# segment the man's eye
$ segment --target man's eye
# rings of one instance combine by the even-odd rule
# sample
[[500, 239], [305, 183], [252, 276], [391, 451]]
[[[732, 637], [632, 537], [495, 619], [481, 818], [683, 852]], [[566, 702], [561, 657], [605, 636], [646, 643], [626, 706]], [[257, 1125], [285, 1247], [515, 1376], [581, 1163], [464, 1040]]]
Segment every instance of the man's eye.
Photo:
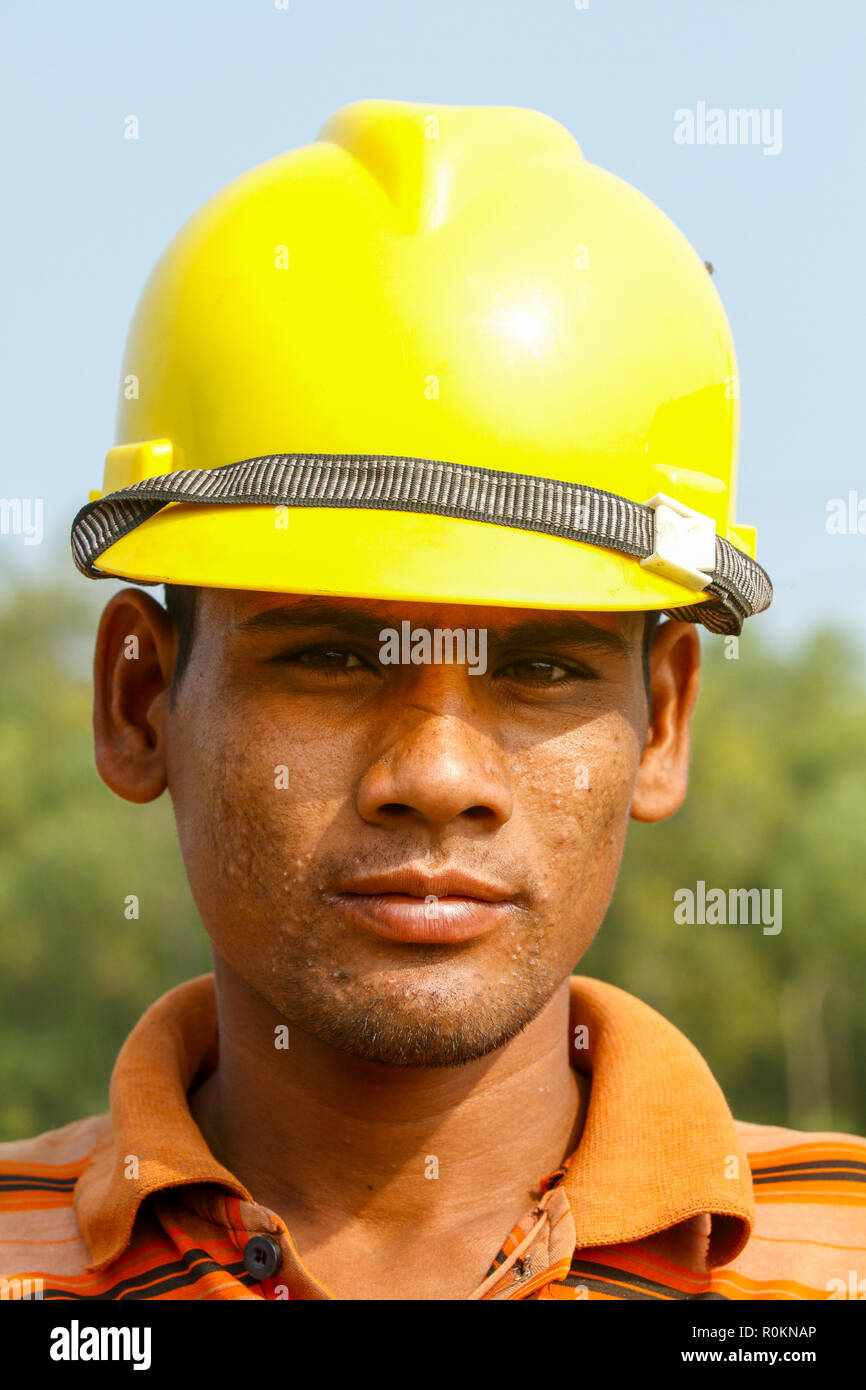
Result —
[[363, 668], [367, 665], [354, 652], [337, 649], [315, 649], [300, 652], [290, 653], [278, 659], [286, 663], [296, 665], [305, 669], [331, 672], [336, 674], [350, 670]]
[[510, 664], [502, 673], [520, 681], [535, 684], [552, 684], [565, 680], [578, 678], [580, 674], [572, 668], [563, 666], [549, 660], [537, 659], [524, 659]]

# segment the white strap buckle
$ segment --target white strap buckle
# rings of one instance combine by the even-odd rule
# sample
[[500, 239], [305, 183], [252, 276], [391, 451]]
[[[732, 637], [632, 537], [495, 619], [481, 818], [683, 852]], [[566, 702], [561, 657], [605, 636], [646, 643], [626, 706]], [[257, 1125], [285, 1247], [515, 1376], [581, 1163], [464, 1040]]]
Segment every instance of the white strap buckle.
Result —
[[715, 522], [713, 518], [691, 508], [663, 493], [658, 493], [644, 504], [654, 510], [654, 548], [652, 554], [640, 561], [642, 567], [692, 589], [703, 590], [710, 584], [715, 566]]

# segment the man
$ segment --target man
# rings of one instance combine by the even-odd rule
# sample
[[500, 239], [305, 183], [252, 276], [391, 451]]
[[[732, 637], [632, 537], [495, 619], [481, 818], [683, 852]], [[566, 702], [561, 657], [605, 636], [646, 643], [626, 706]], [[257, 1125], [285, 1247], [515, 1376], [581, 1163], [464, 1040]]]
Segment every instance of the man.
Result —
[[166, 608], [134, 586], [113, 596], [100, 622], [95, 665], [95, 753], [102, 780], [123, 799], [145, 803], [169, 788], [190, 885], [213, 948], [214, 972], [159, 999], [128, 1038], [112, 1074], [111, 1112], [2, 1149], [1, 1270], [58, 1298], [307, 1299], [846, 1298], [864, 1273], [864, 1140], [735, 1123], [707, 1065], [679, 1032], [636, 998], [572, 972], [604, 919], [631, 818], [657, 822], [682, 804], [699, 670], [697, 623], [730, 635], [771, 600], [750, 529], [733, 520], [738, 383], [729, 327], [705, 266], [666, 218], [636, 191], [585, 162], [568, 131], [534, 111], [359, 102], [335, 114], [312, 145], [273, 160], [226, 187], [190, 220], [160, 261], [142, 297], [127, 347], [117, 444], [108, 454], [103, 488], [75, 518], [72, 549], [82, 572], [166, 585]]

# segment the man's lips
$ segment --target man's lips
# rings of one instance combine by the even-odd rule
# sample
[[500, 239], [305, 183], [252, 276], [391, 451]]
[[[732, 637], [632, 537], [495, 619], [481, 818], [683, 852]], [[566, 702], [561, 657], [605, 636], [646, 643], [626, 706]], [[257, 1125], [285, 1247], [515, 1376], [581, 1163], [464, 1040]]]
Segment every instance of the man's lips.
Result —
[[483, 935], [502, 923], [515, 904], [508, 889], [477, 876], [455, 871], [434, 873], [426, 869], [407, 868], [383, 874], [354, 877], [341, 882], [339, 891], [329, 899], [335, 906], [378, 935], [397, 942], [455, 944]]

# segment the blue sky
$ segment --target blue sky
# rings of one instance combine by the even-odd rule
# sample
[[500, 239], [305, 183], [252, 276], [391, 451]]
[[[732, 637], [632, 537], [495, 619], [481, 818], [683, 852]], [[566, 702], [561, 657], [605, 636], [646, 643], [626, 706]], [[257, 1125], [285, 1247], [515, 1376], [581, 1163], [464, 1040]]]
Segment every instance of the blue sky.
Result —
[[[773, 577], [777, 597], [760, 630], [786, 639], [827, 617], [863, 632], [866, 535], [828, 535], [827, 501], [866, 491], [862, 433], [864, 285], [861, 101], [866, 11], [857, 1], [731, 0], [724, 5], [682, 0], [591, 0], [583, 10], [569, 0], [438, 0], [435, 4], [388, 0], [291, 0], [282, 10], [271, 0], [149, 0], [146, 5], [109, 0], [74, 5], [45, 1], [6, 8], [1, 30], [6, 73], [3, 119], [6, 213], [0, 231], [6, 310], [0, 371], [4, 394], [0, 497], [44, 497], [46, 539], [41, 546], [25, 546], [21, 537], [0, 535], [0, 572], [57, 573], [107, 599], [110, 586], [80, 579], [68, 558], [68, 524], [90, 488], [100, 486], [104, 453], [111, 444], [121, 352], [131, 314], [145, 278], [167, 241], [200, 203], [239, 172], [311, 138], [335, 108], [362, 97], [537, 107], [572, 129], [588, 158], [633, 183], [662, 207], [714, 268], [738, 348], [742, 396], [739, 520], [758, 526], [759, 556]], [[708, 106], [781, 109], [781, 150], [770, 156], [759, 146], [677, 144], [674, 112]], [[124, 140], [123, 121], [132, 112], [141, 120], [140, 140]]]

